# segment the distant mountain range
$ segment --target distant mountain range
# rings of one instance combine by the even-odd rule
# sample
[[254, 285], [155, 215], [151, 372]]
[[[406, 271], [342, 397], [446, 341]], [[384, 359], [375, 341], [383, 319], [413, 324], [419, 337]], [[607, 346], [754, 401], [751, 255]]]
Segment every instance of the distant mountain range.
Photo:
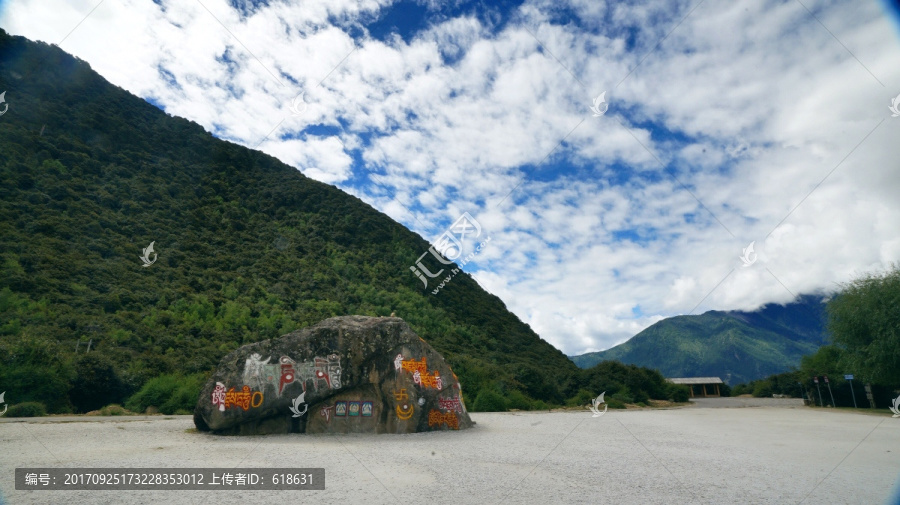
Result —
[[659, 321], [623, 343], [607, 350], [569, 357], [581, 368], [589, 368], [603, 361], [612, 360], [657, 369], [666, 377], [718, 376], [728, 384], [738, 384], [786, 371], [799, 364], [802, 356], [814, 352], [827, 341], [825, 326], [825, 299], [820, 296], [806, 295], [787, 305], [769, 304], [753, 312], [731, 311], [710, 311], [700, 315], [676, 316]]

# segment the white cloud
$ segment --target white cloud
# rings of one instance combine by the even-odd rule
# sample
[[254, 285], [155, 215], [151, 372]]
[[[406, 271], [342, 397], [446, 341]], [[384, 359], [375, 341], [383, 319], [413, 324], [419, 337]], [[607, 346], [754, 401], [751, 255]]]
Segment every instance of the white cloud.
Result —
[[[513, 20], [497, 33], [470, 16], [443, 19], [411, 39], [350, 37], [387, 2], [353, 1], [272, 2], [244, 15], [220, 0], [154, 3], [127, 0], [103, 3], [61, 44], [111, 81], [233, 141], [260, 148], [319, 180], [340, 185], [354, 172], [369, 175], [372, 186], [344, 188], [430, 239], [463, 212], [470, 212], [493, 237], [477, 259], [478, 281], [549, 341], [569, 354], [608, 348], [665, 316], [709, 309], [752, 309], [766, 302], [787, 302], [793, 294], [831, 289], [854, 276], [900, 260], [900, 170], [896, 170], [898, 118], [891, 118], [886, 106], [900, 90], [900, 44], [876, 3], [844, 4], [805, 1], [827, 30], [798, 3], [744, 1], [701, 4], [687, 17], [695, 2], [632, 4], [572, 0], [568, 6], [546, 0], [532, 0], [506, 16]], [[7, 32], [58, 43], [94, 6], [79, 0], [60, 5], [24, 0], [9, 4], [0, 21]], [[611, 108], [602, 118], [590, 117], [590, 101], [604, 89]], [[739, 253], [755, 240], [760, 261], [743, 269]], [[291, 116], [288, 104], [302, 91], [309, 107], [300, 117]], [[337, 131], [326, 136], [304, 130], [315, 125]], [[353, 166], [352, 152], [359, 154], [366, 166]]]

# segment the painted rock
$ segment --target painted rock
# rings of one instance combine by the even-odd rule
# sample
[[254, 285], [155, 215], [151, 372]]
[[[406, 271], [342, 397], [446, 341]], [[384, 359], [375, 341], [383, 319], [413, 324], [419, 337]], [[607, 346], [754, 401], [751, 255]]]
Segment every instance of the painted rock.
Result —
[[470, 428], [473, 424], [467, 413], [458, 380], [442, 356], [423, 340], [401, 319], [358, 316], [334, 317], [275, 339], [246, 345], [227, 355], [203, 389], [194, 412], [194, 422], [198, 429], [219, 434], [246, 435], [281, 433], [406, 433]]

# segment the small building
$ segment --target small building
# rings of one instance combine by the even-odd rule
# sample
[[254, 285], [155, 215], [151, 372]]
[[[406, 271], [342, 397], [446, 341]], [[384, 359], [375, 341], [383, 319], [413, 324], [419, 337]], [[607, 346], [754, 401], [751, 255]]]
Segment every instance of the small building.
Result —
[[[691, 397], [720, 397], [720, 392], [719, 385], [724, 383], [719, 377], [694, 377], [690, 378], [667, 378], [666, 381], [675, 384], [681, 384], [689, 386]], [[715, 393], [711, 393], [714, 389]]]

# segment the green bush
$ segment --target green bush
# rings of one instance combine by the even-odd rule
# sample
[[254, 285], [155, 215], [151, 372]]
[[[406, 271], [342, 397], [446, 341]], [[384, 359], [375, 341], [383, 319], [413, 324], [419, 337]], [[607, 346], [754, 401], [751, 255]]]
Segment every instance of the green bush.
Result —
[[47, 415], [46, 408], [44, 404], [40, 402], [25, 402], [14, 405], [11, 405], [6, 412], [5, 417], [41, 417]]
[[471, 409], [476, 412], [502, 412], [507, 410], [507, 403], [504, 397], [494, 390], [486, 389], [479, 392]]
[[617, 409], [625, 409], [626, 407], [625, 403], [613, 397], [605, 398], [605, 402], [610, 408]]
[[[73, 411], [67, 393], [74, 374], [70, 361], [65, 359], [66, 350], [57, 342], [45, 337], [0, 337], [0, 356], [2, 360], [0, 367], [0, 384], [9, 385], [4, 387], [7, 391], [6, 398], [8, 402], [24, 403], [37, 402], [43, 404], [50, 413], [67, 413]], [[3, 313], [4, 305], [12, 304], [7, 288], [0, 290], [0, 322], [14, 315], [9, 312]]]
[[575, 396], [566, 401], [566, 406], [574, 407], [586, 405], [590, 404], [597, 397], [592, 392], [585, 389], [581, 389]]
[[731, 396], [738, 396], [746, 394], [749, 394], [753, 391], [745, 384], [740, 384], [735, 386], [731, 390]]
[[126, 389], [114, 366], [112, 359], [98, 352], [93, 352], [80, 356], [75, 363], [76, 376], [72, 383], [72, 388], [69, 393], [70, 400], [78, 412], [86, 412], [96, 410], [103, 406], [120, 402], [124, 399]]
[[770, 382], [763, 380], [755, 384], [752, 393], [753, 397], [771, 397], [773, 393], [773, 390]]
[[524, 394], [517, 390], [511, 390], [507, 396], [507, 409], [532, 410], [532, 403]]
[[688, 386], [681, 384], [669, 384], [667, 387], [667, 395], [669, 399], [674, 402], [680, 402], [678, 403], [688, 402], [690, 397], [690, 390]]
[[145, 412], [147, 408], [152, 406], [158, 408], [161, 413], [169, 415], [176, 414], [179, 410], [188, 412], [192, 412], [196, 405], [205, 379], [203, 374], [197, 374], [189, 376], [184, 376], [171, 374], [160, 376], [150, 380], [126, 402], [126, 408], [131, 411], [141, 413]]
[[541, 410], [548, 410], [551, 408], [548, 404], [541, 400], [537, 400], [532, 403], [532, 410], [538, 411]]
[[621, 390], [613, 394], [611, 398], [619, 401], [626, 404], [631, 404], [636, 403], [636, 399], [632, 395], [631, 391], [627, 387], [623, 387]]

